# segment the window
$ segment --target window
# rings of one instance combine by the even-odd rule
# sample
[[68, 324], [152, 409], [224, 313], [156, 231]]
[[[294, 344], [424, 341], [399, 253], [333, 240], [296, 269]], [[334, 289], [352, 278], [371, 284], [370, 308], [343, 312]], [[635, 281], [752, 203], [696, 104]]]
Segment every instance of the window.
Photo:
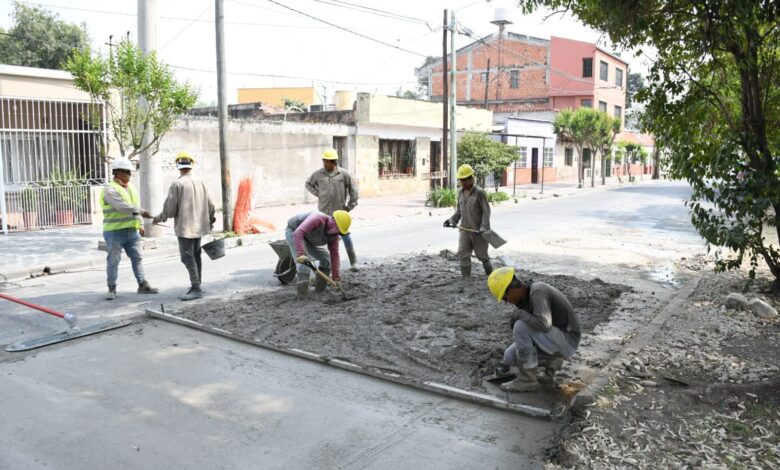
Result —
[[528, 147], [518, 147], [517, 154], [518, 152], [518, 159], [515, 164], [515, 168], [527, 168], [528, 152]]
[[593, 66], [593, 59], [591, 58], [583, 58], [582, 61], [583, 64], [582, 69], [582, 76], [585, 77], [591, 77], [593, 76], [592, 72]]
[[565, 161], [565, 165], [568, 166], [573, 166], [573, 148], [568, 147], [570, 148], [565, 148], [565, 155], [564, 153]]
[[619, 87], [623, 87], [623, 70], [616, 67], [615, 72], [615, 85]]
[[581, 107], [588, 108], [592, 108], [592, 99], [582, 99], [581, 102]]
[[543, 151], [543, 163], [544, 167], [551, 168], [553, 165], [553, 148], [551, 147], [545, 147]]
[[623, 107], [615, 105], [617, 106], [614, 106], [614, 114], [613, 114], [615, 118], [623, 120], [622, 119], [622, 108]]
[[607, 113], [607, 103], [602, 101], [599, 101], [599, 111]]
[[607, 62], [601, 61], [600, 62], [600, 79], [604, 81], [608, 81], [608, 69], [609, 67]]
[[511, 70], [510, 73], [510, 88], [519, 88], [519, 70]]
[[481, 80], [484, 84], [485, 83], [489, 80], [489, 72], [483, 72], [479, 75], [481, 76]]
[[590, 166], [591, 153], [591, 149], [587, 148], [584, 148], [582, 154], [583, 152], [582, 159], [582, 165], [586, 167]]
[[414, 176], [415, 172], [416, 154], [416, 141], [412, 140], [401, 140], [379, 139], [379, 153], [378, 157], [379, 171], [379, 176]]

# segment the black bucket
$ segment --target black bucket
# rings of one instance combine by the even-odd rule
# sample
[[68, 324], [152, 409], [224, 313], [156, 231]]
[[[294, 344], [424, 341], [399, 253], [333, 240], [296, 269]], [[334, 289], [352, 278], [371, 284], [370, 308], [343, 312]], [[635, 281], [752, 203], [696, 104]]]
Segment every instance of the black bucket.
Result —
[[225, 246], [224, 239], [217, 239], [203, 245], [202, 246], [203, 251], [208, 255], [211, 260], [218, 259], [225, 256]]

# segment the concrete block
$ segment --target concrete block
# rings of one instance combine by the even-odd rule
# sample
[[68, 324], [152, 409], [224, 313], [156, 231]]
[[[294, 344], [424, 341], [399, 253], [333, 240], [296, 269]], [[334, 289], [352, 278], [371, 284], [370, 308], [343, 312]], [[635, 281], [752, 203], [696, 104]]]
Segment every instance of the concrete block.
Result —
[[730, 309], [737, 309], [744, 308], [748, 303], [748, 299], [741, 294], [737, 293], [732, 293], [727, 296], [725, 303], [725, 306]]
[[754, 298], [747, 303], [747, 308], [754, 313], [754, 315], [762, 319], [767, 320], [775, 318], [778, 314], [777, 310], [765, 302], [757, 298]]

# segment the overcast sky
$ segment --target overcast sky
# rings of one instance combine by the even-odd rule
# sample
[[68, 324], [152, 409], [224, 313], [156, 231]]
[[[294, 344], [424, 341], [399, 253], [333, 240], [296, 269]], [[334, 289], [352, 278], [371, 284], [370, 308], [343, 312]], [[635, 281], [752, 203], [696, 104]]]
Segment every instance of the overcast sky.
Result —
[[[415, 89], [414, 68], [420, 65], [427, 55], [441, 56], [443, 9], [456, 9], [459, 22], [480, 37], [498, 30], [491, 22], [496, 6], [506, 8], [513, 23], [507, 27], [508, 31], [544, 38], [553, 35], [593, 42], [600, 41], [600, 35], [569, 17], [555, 16], [543, 22], [546, 11], [525, 16], [510, 2], [455, 0], [396, 0], [392, 2], [371, 0], [225, 0], [225, 39], [229, 103], [236, 103], [238, 87], [301, 86], [317, 86], [321, 94], [326, 86], [329, 103], [335, 90], [351, 90], [393, 94], [398, 88]], [[202, 102], [216, 101], [214, 0], [157, 0], [157, 49], [162, 60], [175, 68], [176, 76], [191, 83], [200, 90]], [[43, 7], [57, 13], [65, 21], [86, 24], [93, 46], [105, 53], [110, 34], [117, 40], [129, 32], [131, 39], [137, 40], [136, 0], [45, 0], [41, 3], [23, 2]], [[12, 23], [13, 1], [0, 0], [0, 26], [7, 29]], [[405, 50], [401, 50], [358, 36], [303, 15], [302, 13]], [[461, 47], [473, 41], [460, 34], [456, 39], [456, 46]], [[301, 79], [261, 77], [257, 75], [282, 75]], [[373, 14], [347, 4], [377, 9]], [[388, 12], [409, 17], [402, 20], [380, 12]], [[637, 61], [629, 58], [635, 70], [638, 66]], [[602, 40], [600, 45], [610, 47]]]

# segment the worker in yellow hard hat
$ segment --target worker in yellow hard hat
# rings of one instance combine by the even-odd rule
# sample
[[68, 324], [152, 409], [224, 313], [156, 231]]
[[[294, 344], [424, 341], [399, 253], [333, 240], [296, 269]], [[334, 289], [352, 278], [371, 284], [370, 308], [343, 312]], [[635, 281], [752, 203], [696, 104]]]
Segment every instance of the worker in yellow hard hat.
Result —
[[457, 169], [457, 176], [460, 186], [458, 193], [456, 210], [454, 214], [444, 222], [443, 227], [456, 227], [460, 228], [458, 251], [457, 255], [460, 260], [460, 268], [462, 276], [467, 277], [471, 275], [471, 257], [472, 251], [482, 263], [486, 274], [490, 275], [493, 269], [488, 254], [488, 243], [480, 234], [490, 230], [490, 220], [491, 210], [485, 191], [475, 184], [473, 167], [465, 163]]
[[[311, 263], [313, 257], [318, 263], [318, 269], [327, 275], [333, 274], [332, 279], [340, 283], [339, 238], [348, 235], [352, 220], [350, 214], [343, 210], [337, 210], [330, 216], [319, 211], [299, 213], [288, 220], [286, 231], [286, 239], [291, 252], [297, 263], [298, 280], [297, 287], [297, 299], [304, 300], [308, 298], [308, 290], [310, 270], [307, 265]], [[315, 280], [315, 291], [323, 291], [327, 286], [326, 282], [318, 276]]]
[[[311, 174], [305, 184], [306, 189], [313, 195], [318, 197], [318, 210], [328, 215], [333, 215], [335, 211], [341, 210], [348, 212], [352, 211], [358, 204], [358, 189], [350, 174], [338, 165], [339, 153], [335, 148], [327, 148], [322, 155], [322, 167]], [[351, 270], [357, 271], [357, 260], [353, 242], [350, 234], [345, 234], [342, 238], [351, 266]]]
[[510, 267], [501, 267], [492, 272], [487, 281], [488, 289], [499, 302], [503, 301], [515, 305], [518, 309], [512, 316], [510, 323], [513, 335], [514, 342], [505, 349], [503, 360], [496, 368], [496, 374], [508, 373], [512, 366], [517, 366], [518, 370], [517, 378], [501, 385], [502, 390], [520, 392], [536, 391], [540, 387], [537, 375], [537, 367], [542, 366], [544, 370], [543, 379], [551, 383], [556, 372], [560, 369], [564, 359], [570, 359], [575, 353], [580, 341], [581, 333], [580, 321], [568, 299], [556, 288], [543, 282], [529, 280], [524, 282], [518, 277], [515, 269]]

